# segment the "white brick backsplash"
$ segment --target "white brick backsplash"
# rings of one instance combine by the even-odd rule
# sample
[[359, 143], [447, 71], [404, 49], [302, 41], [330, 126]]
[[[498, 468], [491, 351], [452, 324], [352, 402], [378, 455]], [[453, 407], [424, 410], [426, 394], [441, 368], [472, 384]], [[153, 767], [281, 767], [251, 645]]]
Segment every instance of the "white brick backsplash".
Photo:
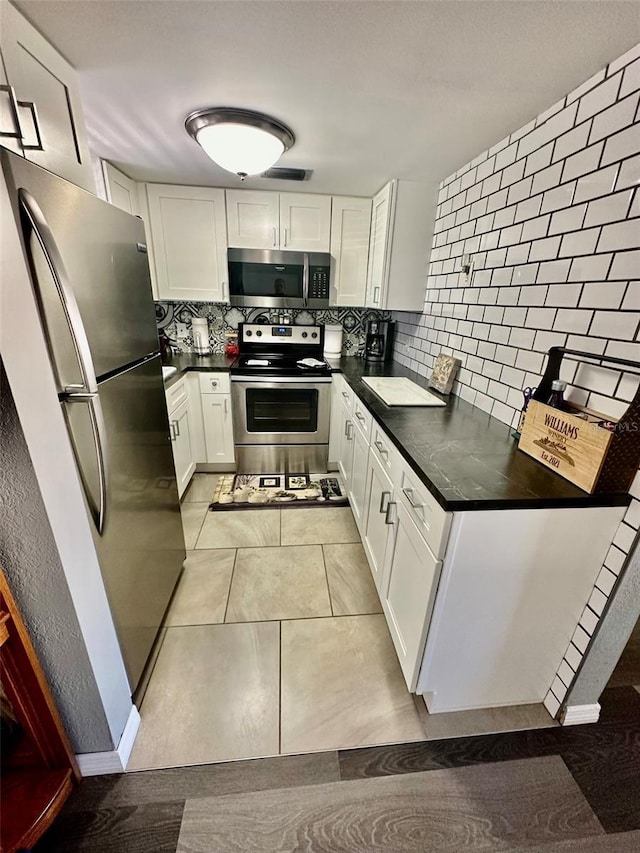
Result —
[[581, 98], [577, 116], [576, 123], [579, 123], [608, 107], [616, 101], [621, 81], [621, 75], [615, 75], [599, 85]]
[[627, 66], [624, 72], [619, 97], [624, 98], [628, 93], [636, 91], [640, 88], [640, 59]]
[[640, 320], [640, 314], [633, 312], [601, 311], [597, 311], [594, 317], [590, 332], [593, 336], [629, 340], [633, 340]]
[[[578, 257], [573, 259], [569, 275], [569, 281], [596, 281], [606, 279], [611, 264], [612, 254], [603, 254], [589, 257]], [[621, 276], [627, 278], [630, 276]]]
[[619, 173], [616, 185], [616, 189], [622, 189], [627, 187], [640, 185], [640, 154], [623, 162], [619, 167]]
[[550, 715], [551, 717], [555, 718], [559, 711], [561, 706], [561, 702], [555, 697], [550, 690], [544, 700], [544, 706]]
[[562, 682], [560, 678], [556, 675], [550, 689], [556, 698], [561, 701], [565, 698], [568, 689], [566, 685]]
[[585, 227], [619, 221], [626, 217], [633, 191], [628, 189], [623, 191], [589, 202], [586, 218], [584, 223]]
[[562, 244], [559, 251], [559, 257], [593, 254], [600, 232], [600, 228], [593, 228], [591, 229], [584, 229], [565, 234], [562, 239]]
[[616, 309], [620, 307], [627, 285], [625, 282], [590, 282], [583, 285], [580, 301], [580, 306], [590, 308], [609, 308]]
[[552, 214], [551, 221], [549, 228], [549, 233], [554, 234], [569, 231], [577, 230], [581, 228], [586, 212], [587, 204], [583, 204], [560, 210]]
[[576, 309], [558, 309], [556, 319], [553, 328], [558, 330], [580, 334], [586, 333], [593, 317], [593, 312], [588, 310]]
[[605, 226], [604, 225], [598, 244], [598, 251], [604, 251], [630, 249], [637, 247], [640, 243], [640, 219], [634, 219]]
[[592, 143], [612, 134], [631, 124], [635, 115], [638, 103], [638, 95], [637, 93], [625, 98], [593, 118], [593, 125], [589, 140]]
[[573, 202], [576, 203], [612, 193], [615, 186], [618, 173], [620, 168], [619, 164], [613, 164], [613, 165], [584, 176], [578, 180]]
[[634, 125], [608, 138], [606, 142], [602, 158], [601, 165], [604, 166], [614, 162], [636, 154], [640, 148], [640, 123], [636, 122]]
[[634, 279], [640, 277], [640, 251], [630, 251], [626, 252], [620, 252], [615, 254], [608, 278], [613, 279]]
[[[640, 327], [640, 190], [640, 133], [640, 45], [584, 83], [532, 121], [458, 169], [442, 183], [423, 315], [397, 312], [396, 359], [427, 377], [439, 352], [454, 353], [464, 361], [453, 392], [510, 427], [517, 424], [524, 386], [539, 384], [549, 348], [559, 346], [640, 361], [640, 340], [635, 339]], [[555, 713], [578, 666], [624, 562], [640, 523], [640, 473], [630, 490], [636, 498], [608, 553], [585, 608], [559, 670], [545, 704]], [[636, 374], [564, 358], [561, 374], [569, 383], [569, 398], [614, 417], [624, 412], [639, 387], [640, 379]], [[461, 254], [471, 254], [474, 268], [470, 282], [461, 273]]]

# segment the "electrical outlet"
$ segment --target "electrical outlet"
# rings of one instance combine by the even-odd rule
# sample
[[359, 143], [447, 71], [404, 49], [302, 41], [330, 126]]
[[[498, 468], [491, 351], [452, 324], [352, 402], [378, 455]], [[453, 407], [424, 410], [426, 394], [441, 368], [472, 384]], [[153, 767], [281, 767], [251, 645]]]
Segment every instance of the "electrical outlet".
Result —
[[471, 254], [463, 254], [461, 264], [461, 270], [463, 274], [463, 280], [465, 284], [469, 284], [472, 276], [473, 270], [473, 258]]
[[176, 322], [176, 337], [180, 339], [181, 338], [188, 338], [188, 328], [186, 323], [182, 322]]

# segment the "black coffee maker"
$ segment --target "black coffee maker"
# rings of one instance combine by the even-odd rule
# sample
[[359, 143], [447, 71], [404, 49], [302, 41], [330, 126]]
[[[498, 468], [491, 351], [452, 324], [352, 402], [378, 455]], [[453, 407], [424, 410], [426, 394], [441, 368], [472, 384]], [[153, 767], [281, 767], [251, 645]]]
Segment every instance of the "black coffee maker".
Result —
[[369, 362], [376, 362], [380, 363], [390, 361], [392, 357], [395, 326], [395, 322], [390, 320], [369, 320], [367, 326], [367, 331], [365, 345], [365, 360]]

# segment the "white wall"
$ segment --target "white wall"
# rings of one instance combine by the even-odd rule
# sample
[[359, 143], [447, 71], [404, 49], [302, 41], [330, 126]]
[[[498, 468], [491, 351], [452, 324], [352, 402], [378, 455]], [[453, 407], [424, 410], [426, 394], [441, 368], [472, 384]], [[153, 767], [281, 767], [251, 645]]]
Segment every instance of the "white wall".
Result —
[[[507, 424], [516, 424], [523, 401], [521, 388], [538, 385], [548, 349], [555, 345], [640, 360], [640, 44], [535, 118], [441, 182], [424, 311], [420, 314], [394, 313], [398, 326], [394, 358], [422, 375], [429, 375], [435, 358], [441, 351], [459, 356], [463, 364], [453, 392]], [[547, 700], [547, 706], [554, 714], [564, 699], [633, 544], [640, 524], [640, 503], [635, 499], [618, 531]], [[622, 413], [638, 387], [638, 377], [628, 373], [564, 360], [563, 367], [572, 399], [614, 416]], [[462, 273], [462, 254], [471, 254], [474, 268], [470, 280]], [[640, 481], [638, 477], [631, 492], [640, 499]]]

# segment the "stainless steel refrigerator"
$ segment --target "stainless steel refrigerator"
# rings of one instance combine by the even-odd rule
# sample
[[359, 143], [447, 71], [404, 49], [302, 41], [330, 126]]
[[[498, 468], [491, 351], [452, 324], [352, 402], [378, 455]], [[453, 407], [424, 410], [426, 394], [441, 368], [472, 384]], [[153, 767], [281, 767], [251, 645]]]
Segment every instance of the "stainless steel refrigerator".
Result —
[[140, 220], [7, 151], [2, 151], [2, 166], [21, 235], [45, 337], [89, 515], [105, 586], [132, 691], [134, 695], [186, 557], [163, 385], [159, 347], [143, 225]]

